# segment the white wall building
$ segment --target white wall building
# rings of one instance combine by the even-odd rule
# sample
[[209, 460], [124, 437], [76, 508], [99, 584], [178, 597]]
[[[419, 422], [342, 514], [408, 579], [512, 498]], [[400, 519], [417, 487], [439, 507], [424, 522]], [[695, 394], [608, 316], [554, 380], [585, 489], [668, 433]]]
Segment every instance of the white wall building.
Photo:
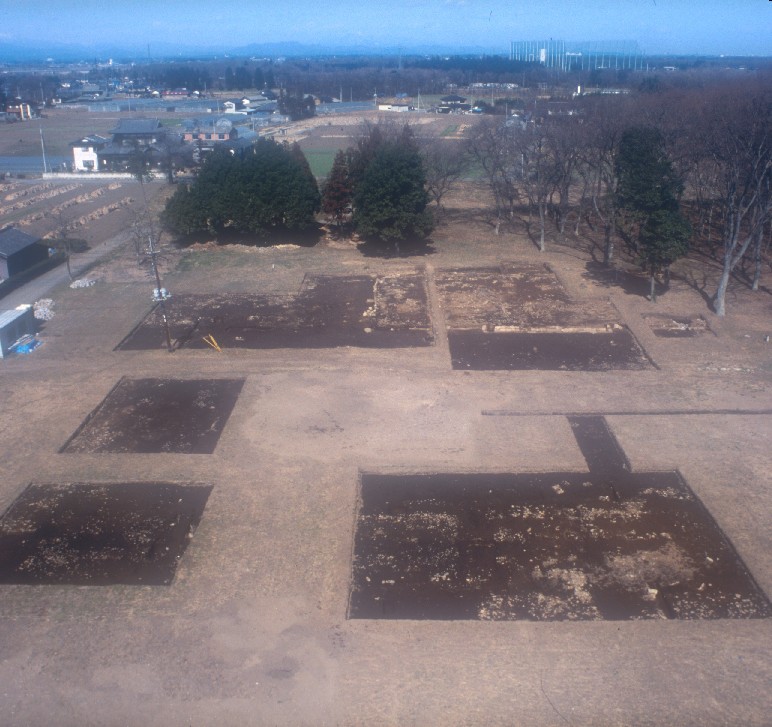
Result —
[[97, 135], [85, 137], [80, 140], [70, 144], [73, 151], [73, 170], [81, 172], [84, 171], [99, 171], [99, 166], [98, 153], [110, 141], [106, 138]]

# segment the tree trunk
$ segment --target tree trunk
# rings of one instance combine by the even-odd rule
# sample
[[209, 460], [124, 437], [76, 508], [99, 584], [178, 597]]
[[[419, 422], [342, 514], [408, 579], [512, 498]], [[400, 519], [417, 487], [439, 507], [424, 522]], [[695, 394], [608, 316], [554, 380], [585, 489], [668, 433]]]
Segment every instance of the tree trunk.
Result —
[[[725, 241], [724, 248], [724, 255], [722, 272], [717, 291], [713, 300], [715, 313], [720, 316], [725, 316], [725, 296], [730, 276], [733, 269], [743, 258], [754, 236], [750, 235], [738, 246], [737, 239], [739, 235], [739, 225], [740, 219], [737, 215], [729, 232], [730, 237]], [[733, 255], [734, 249], [737, 252]]]
[[539, 244], [539, 251], [544, 253], [545, 249], [545, 213], [544, 204], [538, 204], [539, 210], [540, 231]]
[[725, 256], [724, 264], [718, 287], [715, 295], [713, 301], [714, 312], [719, 316], [725, 316], [725, 295], [731, 270], [729, 266], [728, 261]]
[[710, 246], [712, 234], [712, 221], [714, 209], [713, 203], [711, 202], [709, 210], [708, 219], [708, 229], [707, 242]]
[[561, 242], [565, 240], [565, 229], [567, 218], [566, 211], [559, 208], [558, 210], [559, 216], [559, 230], [560, 238]]
[[655, 273], [653, 269], [650, 272], [650, 295], [649, 297], [652, 302], [656, 303], [656, 282]]
[[756, 234], [756, 238], [754, 242], [754, 272], [751, 290], [755, 292], [759, 290], [762, 266], [762, 257], [761, 252], [763, 236], [763, 226], [760, 225]]
[[607, 223], [605, 226], [604, 266], [611, 266], [613, 258], [614, 248], [614, 224]]

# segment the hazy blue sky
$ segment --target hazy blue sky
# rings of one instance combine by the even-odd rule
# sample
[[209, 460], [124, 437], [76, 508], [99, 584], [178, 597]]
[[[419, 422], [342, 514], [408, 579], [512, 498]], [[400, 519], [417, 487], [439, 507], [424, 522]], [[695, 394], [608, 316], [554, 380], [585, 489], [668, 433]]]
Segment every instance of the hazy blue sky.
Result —
[[87, 45], [113, 43], [141, 45], [158, 42], [226, 48], [252, 43], [294, 41], [303, 43], [397, 45], [447, 45], [480, 46], [507, 53], [510, 40], [552, 38], [570, 40], [634, 39], [648, 52], [755, 54], [772, 55], [772, 2], [766, 0], [327, 0], [77, 0], [0, 0], [0, 43], [34, 39]]

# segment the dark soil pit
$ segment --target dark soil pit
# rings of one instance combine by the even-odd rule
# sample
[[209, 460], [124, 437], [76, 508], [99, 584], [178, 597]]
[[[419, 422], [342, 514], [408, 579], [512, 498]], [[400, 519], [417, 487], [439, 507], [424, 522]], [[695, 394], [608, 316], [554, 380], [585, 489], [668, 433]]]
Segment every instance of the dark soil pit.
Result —
[[90, 415], [62, 448], [60, 452], [77, 453], [170, 453], [209, 454], [213, 452], [243, 386], [244, 379], [181, 380], [177, 379], [133, 379], [123, 378]]
[[570, 420], [591, 472], [587, 473], [363, 475], [354, 546], [349, 617], [371, 619], [578, 620], [756, 618], [772, 616], [772, 607], [721, 530], [678, 472], [631, 473], [626, 458], [601, 417], [575, 417]]
[[547, 265], [506, 263], [497, 268], [450, 269], [438, 271], [435, 277], [439, 297], [445, 313], [453, 368], [468, 370], [577, 370], [600, 371], [615, 369], [648, 369], [652, 364], [628, 328], [618, 323], [618, 314], [608, 300], [573, 301], [567, 294], [557, 277]]
[[706, 320], [702, 316], [684, 317], [672, 317], [660, 315], [648, 315], [643, 318], [653, 332], [655, 336], [666, 338], [691, 338], [702, 335], [711, 331]]
[[72, 484], [31, 484], [17, 499], [0, 520], [0, 584], [46, 585], [63, 584], [76, 585], [168, 585], [173, 581], [177, 566], [200, 520], [211, 490], [211, 485], [159, 483], [131, 483], [109, 484], [76, 483]]
[[[297, 296], [266, 296], [230, 295], [226, 296], [180, 295], [167, 301], [165, 306], [174, 345], [178, 348], [207, 349], [204, 337], [212, 336], [220, 348], [270, 349], [275, 348], [320, 348], [346, 346], [377, 348], [429, 346], [433, 341], [425, 284], [422, 275], [411, 274], [391, 277], [349, 276], [316, 276], [307, 278]], [[121, 350], [142, 350], [162, 348], [165, 344], [161, 309], [158, 305], [117, 348]]]
[[577, 371], [638, 370], [651, 368], [653, 365], [628, 328], [623, 326], [615, 326], [608, 330], [569, 332], [564, 331], [538, 332], [520, 332], [448, 331], [448, 337], [453, 369], [464, 370], [556, 370]]

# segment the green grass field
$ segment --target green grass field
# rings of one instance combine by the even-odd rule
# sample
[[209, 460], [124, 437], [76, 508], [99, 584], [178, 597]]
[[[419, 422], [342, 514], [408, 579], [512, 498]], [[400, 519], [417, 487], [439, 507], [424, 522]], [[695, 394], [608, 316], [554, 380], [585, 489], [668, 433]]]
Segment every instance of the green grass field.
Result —
[[326, 177], [329, 173], [332, 167], [335, 156], [338, 151], [330, 149], [303, 149], [304, 153], [314, 175], [318, 178]]

